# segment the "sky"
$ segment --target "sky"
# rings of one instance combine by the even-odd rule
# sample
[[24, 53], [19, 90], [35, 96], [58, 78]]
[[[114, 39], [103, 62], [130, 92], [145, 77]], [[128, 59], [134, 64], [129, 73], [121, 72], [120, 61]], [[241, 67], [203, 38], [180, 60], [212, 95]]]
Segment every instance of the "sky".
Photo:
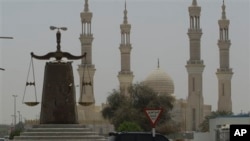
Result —
[[[0, 72], [0, 123], [11, 124], [14, 111], [14, 99], [12, 95], [17, 95], [17, 109], [22, 115], [23, 119], [34, 119], [39, 117], [40, 105], [33, 107], [28, 107], [22, 103], [30, 58], [30, 51], [40, 56], [56, 50], [56, 41], [55, 32], [49, 29], [50, 25], [61, 27], [67, 27], [68, 31], [62, 31], [62, 38], [61, 47], [63, 51], [68, 51], [75, 55], [80, 55], [81, 46], [79, 39], [81, 31], [81, 25], [80, 12], [82, 12], [84, 7], [84, 0], [0, 0], [0, 36], [10, 36], [15, 38], [11, 40], [0, 39], [0, 67], [6, 70]], [[127, 0], [128, 22], [132, 25], [131, 34], [132, 51], [131, 52], [131, 69], [135, 76], [133, 82], [135, 83], [143, 81], [151, 71], [157, 67], [157, 60], [159, 57], [160, 63], [160, 67], [168, 73], [174, 81], [176, 98], [181, 98], [186, 99], [188, 94], [187, 71], [185, 67], [186, 63], [189, 58], [189, 39], [187, 33], [189, 26], [189, 17], [188, 8], [191, 4], [193, 0]], [[119, 83], [117, 76], [120, 69], [120, 52], [119, 48], [120, 40], [120, 25], [123, 21], [124, 0], [89, 0], [89, 10], [93, 12], [92, 25], [92, 31], [94, 38], [92, 46], [92, 61], [95, 66], [96, 70], [94, 77], [94, 93], [97, 106], [106, 102], [107, 96], [111, 93], [113, 89], [118, 89]], [[231, 40], [230, 55], [230, 65], [233, 70], [234, 74], [232, 78], [232, 93], [233, 113], [250, 112], [250, 49], [250, 4], [249, 0], [225, 0], [227, 18], [230, 19], [229, 36]], [[221, 11], [222, 0], [197, 0], [198, 5], [202, 7], [201, 14], [201, 26], [203, 34], [201, 38], [201, 57], [204, 61], [205, 67], [203, 74], [203, 94], [205, 104], [211, 105], [214, 112], [217, 108], [218, 92], [216, 72], [219, 65], [219, 52], [217, 44], [219, 37], [219, 32], [218, 21], [221, 17]], [[44, 67], [46, 61], [34, 60], [34, 67], [38, 101], [40, 101], [42, 92]], [[73, 64], [75, 85], [79, 84], [79, 76], [77, 70], [80, 61], [74, 61]], [[77, 87], [76, 92], [77, 100], [79, 97], [79, 90]], [[32, 98], [34, 94], [25, 97]]]

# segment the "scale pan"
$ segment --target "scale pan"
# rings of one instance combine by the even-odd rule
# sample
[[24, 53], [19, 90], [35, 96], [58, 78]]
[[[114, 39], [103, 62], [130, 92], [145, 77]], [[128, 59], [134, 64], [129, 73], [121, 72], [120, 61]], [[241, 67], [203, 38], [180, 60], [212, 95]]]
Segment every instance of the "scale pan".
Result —
[[28, 106], [35, 106], [39, 104], [39, 102], [23, 102]]
[[93, 104], [95, 102], [79, 102], [77, 103], [83, 106], [89, 106]]

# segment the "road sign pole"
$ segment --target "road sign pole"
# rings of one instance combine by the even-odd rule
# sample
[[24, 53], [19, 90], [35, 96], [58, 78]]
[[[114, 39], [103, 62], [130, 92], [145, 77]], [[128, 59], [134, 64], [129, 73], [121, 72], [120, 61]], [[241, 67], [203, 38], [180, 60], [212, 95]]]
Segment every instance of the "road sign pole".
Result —
[[152, 134], [154, 138], [156, 133], [155, 131], [155, 127], [152, 128]]

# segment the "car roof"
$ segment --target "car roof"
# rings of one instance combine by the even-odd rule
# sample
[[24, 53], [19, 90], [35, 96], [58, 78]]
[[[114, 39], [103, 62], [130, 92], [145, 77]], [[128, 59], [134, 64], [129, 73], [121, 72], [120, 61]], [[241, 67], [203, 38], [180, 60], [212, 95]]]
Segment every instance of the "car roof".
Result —
[[[142, 134], [150, 135], [153, 133], [151, 132], [110, 132], [109, 135], [110, 136], [120, 135], [125, 134], [137, 134], [135, 135]], [[161, 135], [157, 133], [155, 133], [158, 135]]]
[[[113, 132], [109, 133], [110, 138], [111, 137], [110, 141], [138, 141], [144, 140], [145, 141], [151, 141], [155, 140], [153, 138], [152, 132]], [[156, 133], [155, 138], [158, 141], [169, 141], [166, 137], [160, 134]]]

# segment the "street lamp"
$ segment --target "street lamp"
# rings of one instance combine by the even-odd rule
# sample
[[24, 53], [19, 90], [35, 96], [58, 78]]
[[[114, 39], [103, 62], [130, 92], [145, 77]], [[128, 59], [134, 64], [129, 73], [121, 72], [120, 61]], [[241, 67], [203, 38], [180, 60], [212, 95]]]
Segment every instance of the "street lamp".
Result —
[[[0, 35], [0, 39], [13, 39], [13, 37], [1, 37]], [[4, 68], [0, 68], [0, 70], [4, 71], [5, 69]]]
[[14, 124], [14, 115], [11, 115], [12, 122], [11, 123], [13, 126]]
[[12, 95], [14, 99], [14, 128], [15, 130], [16, 120], [16, 101], [17, 95]]
[[2, 39], [13, 39], [13, 37], [0, 37]]

